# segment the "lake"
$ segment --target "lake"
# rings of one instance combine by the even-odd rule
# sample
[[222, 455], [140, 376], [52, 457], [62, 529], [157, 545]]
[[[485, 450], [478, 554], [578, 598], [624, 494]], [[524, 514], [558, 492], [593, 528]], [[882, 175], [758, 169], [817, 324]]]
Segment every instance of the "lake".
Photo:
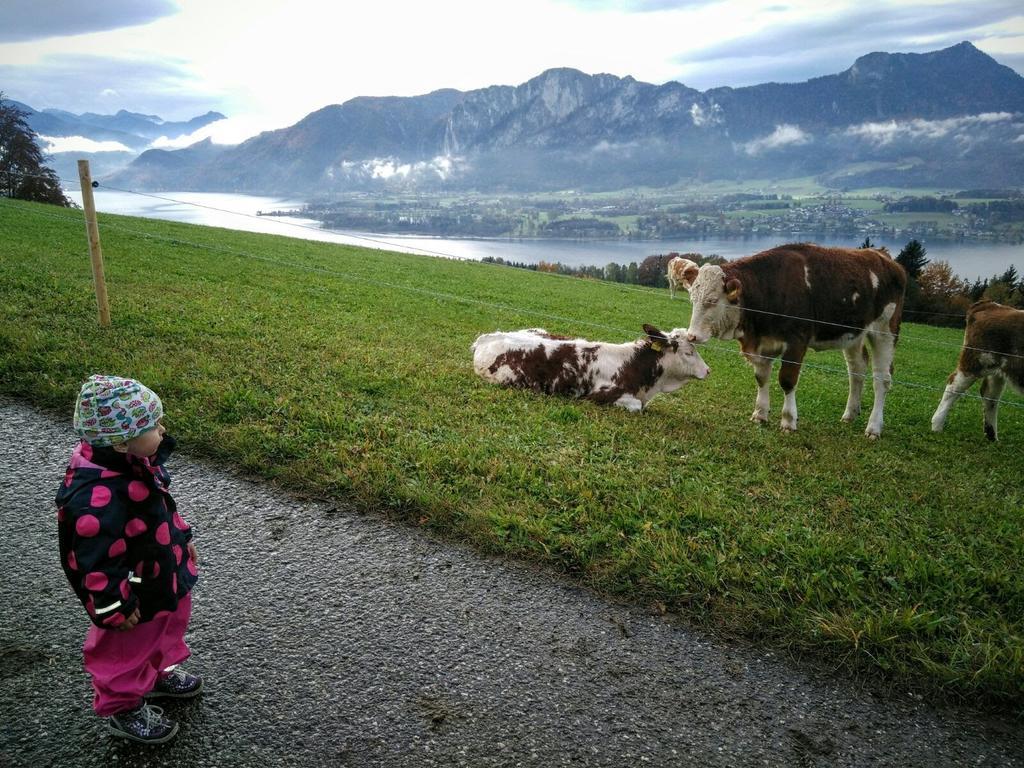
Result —
[[[528, 240], [448, 238], [324, 230], [318, 221], [304, 218], [257, 216], [257, 211], [300, 210], [304, 203], [301, 199], [217, 193], [166, 192], [153, 195], [109, 190], [101, 186], [93, 192], [98, 211], [287, 236], [305, 239], [469, 260], [492, 257], [520, 263], [558, 262], [573, 266], [638, 263], [651, 254], [696, 252], [706, 255], [716, 254], [730, 259], [752, 254], [782, 243], [802, 239], [828, 244], [855, 246], [860, 242], [838, 243], [831, 239], [811, 234], [790, 237], [766, 236], [743, 238], [716, 237], [649, 241], [570, 241], [554, 239], [534, 239]], [[1005, 271], [1012, 264], [1024, 275], [1024, 245], [993, 243], [962, 243], [922, 239], [929, 259], [948, 261], [956, 274], [966, 279], [987, 278]], [[907, 241], [872, 237], [876, 245], [885, 245], [895, 256]], [[67, 194], [81, 205], [81, 192], [68, 190]]]

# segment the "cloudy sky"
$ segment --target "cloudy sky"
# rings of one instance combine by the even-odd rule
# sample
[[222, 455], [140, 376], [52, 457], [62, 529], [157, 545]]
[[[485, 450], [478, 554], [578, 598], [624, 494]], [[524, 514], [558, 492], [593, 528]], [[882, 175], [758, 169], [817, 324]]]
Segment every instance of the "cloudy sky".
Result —
[[658, 84], [674, 79], [700, 90], [770, 81], [789, 82], [846, 70], [857, 57], [873, 51], [924, 52], [968, 40], [1001, 62], [1024, 74], [1024, 2], [1017, 0], [955, 0], [948, 2], [905, 0], [514, 0], [374, 0], [368, 4], [327, 0], [247, 0], [246, 4], [221, 0], [0, 0], [0, 91], [33, 107], [112, 113], [122, 108], [178, 121], [215, 109], [232, 118], [217, 125], [214, 140], [235, 142], [261, 131], [290, 125], [316, 109], [360, 95], [414, 95], [441, 88], [469, 90], [495, 84], [517, 85], [551, 67], [573, 67], [589, 73], [605, 72]]

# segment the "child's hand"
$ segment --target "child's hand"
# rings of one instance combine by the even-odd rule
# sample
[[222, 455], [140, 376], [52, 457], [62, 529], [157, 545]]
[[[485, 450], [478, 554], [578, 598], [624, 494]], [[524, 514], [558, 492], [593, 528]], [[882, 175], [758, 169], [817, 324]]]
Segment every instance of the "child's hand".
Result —
[[187, 549], [188, 553], [194, 564], [198, 566], [199, 563], [196, 548], [193, 542], [190, 540], [187, 544]]
[[128, 631], [134, 628], [140, 620], [140, 613], [137, 607], [116, 630], [121, 631]]

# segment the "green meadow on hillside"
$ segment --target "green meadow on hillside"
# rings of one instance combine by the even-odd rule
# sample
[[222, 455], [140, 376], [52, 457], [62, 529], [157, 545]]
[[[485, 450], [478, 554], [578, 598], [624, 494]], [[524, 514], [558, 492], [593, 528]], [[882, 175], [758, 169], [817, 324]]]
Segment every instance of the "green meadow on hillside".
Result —
[[750, 424], [755, 389], [751, 370], [731, 342], [712, 342], [701, 351], [713, 371], [709, 379], [655, 399], [644, 414], [499, 388], [475, 377], [469, 347], [479, 333], [528, 327], [616, 342], [638, 338], [645, 321], [665, 329], [687, 325], [690, 305], [667, 292], [513, 269], [173, 223], [100, 214], [113, 328], [98, 328], [82, 212], [0, 199], [0, 391], [69, 418], [78, 384], [92, 372], [138, 377], [163, 396], [169, 427], [187, 449], [306, 493], [348, 500], [472, 542], [478, 547], [550, 564], [601, 590], [677, 611], [695, 623], [822, 657], [853, 670], [881, 670], [891, 679], [1005, 706], [1024, 704], [1024, 400], [1009, 392], [1000, 414], [1001, 442], [984, 440], [979, 400], [967, 397], [954, 408], [945, 433], [933, 435], [928, 426], [963, 337], [960, 331], [904, 323], [881, 442], [862, 436], [871, 397], [856, 425], [840, 423], [848, 386], [840, 352], [810, 353], [799, 387], [800, 432], [783, 435], [776, 426], [782, 396], [774, 383], [772, 426]]

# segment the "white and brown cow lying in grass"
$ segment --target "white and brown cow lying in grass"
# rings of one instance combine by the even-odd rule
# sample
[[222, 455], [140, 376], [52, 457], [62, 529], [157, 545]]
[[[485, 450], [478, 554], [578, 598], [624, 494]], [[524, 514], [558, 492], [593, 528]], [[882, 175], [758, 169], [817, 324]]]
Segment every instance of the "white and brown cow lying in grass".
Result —
[[483, 378], [501, 384], [531, 389], [537, 392], [583, 398], [602, 404], [613, 404], [631, 411], [640, 411], [656, 394], [673, 392], [690, 379], [703, 379], [711, 372], [686, 336], [687, 328], [675, 329], [666, 335], [651, 325], [644, 324], [645, 337], [633, 342], [614, 344], [555, 336], [540, 328], [480, 335], [471, 347], [474, 354], [474, 369]]
[[984, 426], [986, 437], [994, 442], [997, 438], [997, 421], [999, 401], [1006, 382], [1024, 395], [1024, 310], [1015, 309], [990, 301], [980, 301], [970, 307], [967, 314], [964, 342], [955, 371], [950, 375], [941, 401], [932, 419], [932, 429], [936, 432], [942, 431], [951, 407], [978, 379], [982, 379], [981, 395], [984, 399]]
[[871, 349], [875, 401], [865, 432], [872, 440], [882, 435], [884, 399], [891, 384], [893, 353], [900, 326], [906, 280], [905, 271], [885, 252], [873, 249], [824, 248], [810, 243], [785, 245], [719, 266], [686, 261], [683, 281], [693, 305], [688, 338], [701, 344], [711, 338], [738, 339], [743, 353], [754, 368], [758, 391], [751, 421], [766, 422], [769, 414], [769, 379], [774, 358], [782, 357], [779, 380], [785, 396], [780, 427], [787, 432], [797, 430], [796, 387], [806, 350], [843, 349], [849, 376], [849, 396], [842, 420], [851, 421], [860, 413], [862, 392], [867, 366], [866, 339]]

